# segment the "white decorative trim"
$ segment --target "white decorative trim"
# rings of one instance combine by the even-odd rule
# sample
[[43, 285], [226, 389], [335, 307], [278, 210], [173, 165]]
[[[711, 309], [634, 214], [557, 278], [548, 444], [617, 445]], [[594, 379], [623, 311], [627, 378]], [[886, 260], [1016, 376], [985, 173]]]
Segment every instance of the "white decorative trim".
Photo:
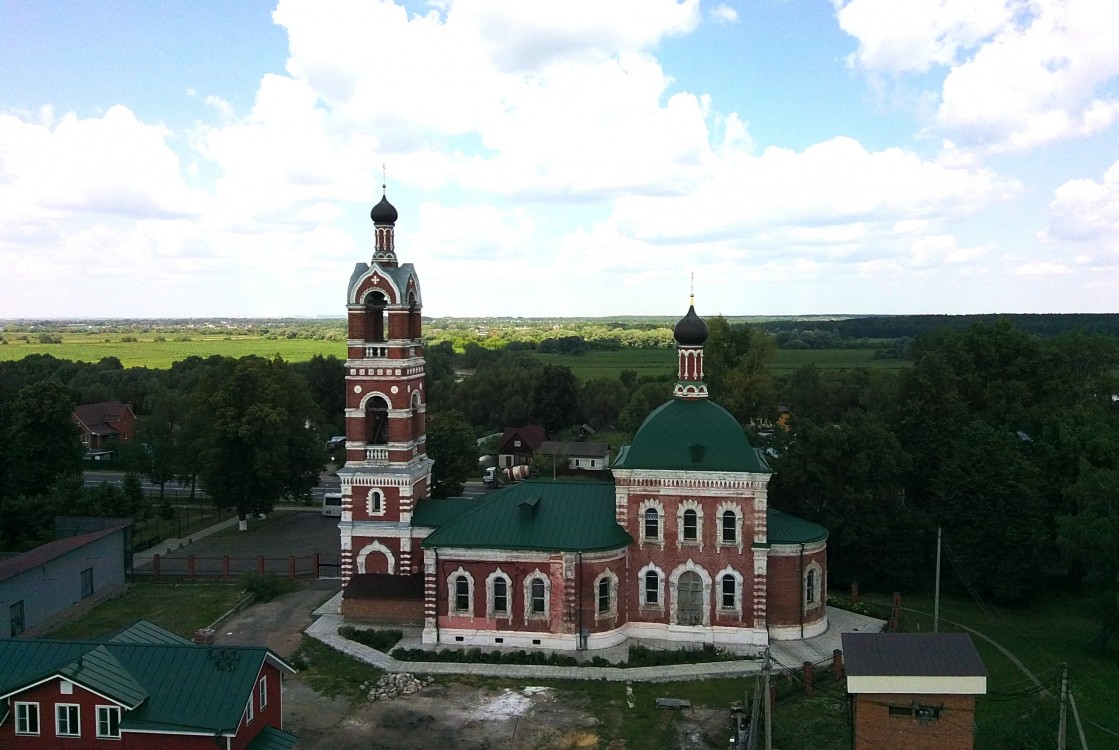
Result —
[[[716, 548], [736, 547], [741, 553], [744, 546], [743, 513], [741, 505], [736, 502], [727, 501], [719, 504], [716, 514], [716, 522], [717, 526], [716, 537]], [[731, 541], [724, 541], [724, 515], [728, 512], [734, 513], [735, 518], [734, 527], [735, 539]]]
[[[468, 616], [473, 617], [474, 613], [474, 579], [471, 573], [460, 567], [454, 571], [447, 577], [448, 600], [448, 614], [454, 616]], [[468, 609], [459, 609], [457, 595], [457, 579], [461, 576], [465, 576], [468, 583], [467, 597], [468, 595]]]
[[[702, 551], [704, 544], [704, 536], [703, 532], [704, 522], [704, 515], [702, 506], [695, 499], [688, 499], [679, 503], [677, 510], [677, 542], [680, 547], [697, 547]], [[686, 511], [694, 511], [696, 515], [696, 537], [690, 540], [684, 538], [685, 526], [684, 520]]]
[[[715, 577], [716, 585], [716, 594], [718, 605], [718, 611], [722, 614], [736, 614], [741, 616], [743, 611], [744, 579], [741, 573], [729, 565], [717, 573]], [[723, 589], [724, 579], [728, 577], [735, 581], [734, 605], [730, 608], [724, 607], [724, 593]]]
[[[802, 598], [805, 612], [820, 607], [824, 600], [823, 590], [824, 588], [822, 568], [817, 561], [812, 561], [805, 567], [802, 579]], [[809, 584], [809, 579], [813, 577], [813, 590], [810, 597]]]
[[769, 635], [772, 640], [796, 640], [812, 638], [825, 632], [828, 628], [828, 619], [826, 615], [816, 621], [804, 623], [803, 633], [800, 625], [782, 626], [770, 626]]
[[671, 589], [673, 594], [671, 603], [670, 622], [677, 623], [679, 599], [678, 591], [679, 579], [685, 572], [694, 572], [699, 576], [702, 584], [702, 616], [701, 625], [710, 626], [710, 614], [712, 579], [708, 572], [689, 558], [685, 563], [676, 567], [671, 574]]
[[[512, 614], [512, 587], [511, 578], [499, 567], [487, 576], [486, 581], [487, 607], [487, 617], [491, 619], [495, 619], [499, 617], [506, 619], [511, 618]], [[505, 583], [505, 610], [499, 613], [495, 608], [495, 594], [494, 585], [499, 578]]]
[[381, 542], [374, 541], [361, 549], [356, 558], [357, 574], [366, 574], [366, 559], [370, 553], [377, 552], [385, 555], [387, 559], [387, 572], [394, 575], [395, 569], [395, 558], [391, 550], [380, 543]]
[[[527, 625], [528, 620], [548, 620], [550, 615], [551, 578], [537, 568], [533, 573], [526, 577], [523, 583], [524, 603], [524, 621]], [[544, 609], [543, 613], [533, 612], [532, 590], [533, 582], [538, 580], [542, 581], [544, 586], [544, 599], [543, 603]]]
[[386, 512], [386, 502], [384, 492], [379, 488], [371, 488], [366, 496], [365, 510], [367, 516], [372, 517], [383, 516]]
[[[647, 543], [663, 546], [666, 520], [663, 503], [656, 499], [647, 499], [641, 502], [636, 519], [638, 526], [634, 535], [637, 539], [640, 547]], [[657, 535], [653, 538], [646, 535], [647, 526], [646, 513], [650, 510], [655, 510], [657, 514]]]
[[[617, 575], [611, 570], [607, 569], [595, 579], [593, 592], [594, 596], [594, 608], [596, 620], [601, 619], [611, 619], [617, 617], [619, 593], [619, 583]], [[605, 582], [607, 586], [609, 600], [607, 609], [603, 611], [600, 606], [600, 587]]]
[[[666, 577], [663, 569], [651, 562], [638, 571], [637, 577], [639, 598], [639, 609], [664, 611], [664, 589]], [[657, 574], [657, 603], [647, 603], [646, 576], [650, 571]]]

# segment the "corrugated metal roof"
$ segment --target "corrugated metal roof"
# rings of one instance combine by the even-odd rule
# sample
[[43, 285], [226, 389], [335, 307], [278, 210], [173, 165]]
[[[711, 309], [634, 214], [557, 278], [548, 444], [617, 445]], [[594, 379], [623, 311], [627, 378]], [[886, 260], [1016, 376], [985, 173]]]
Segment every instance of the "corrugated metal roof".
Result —
[[426, 498], [418, 501], [413, 511], [412, 520], [412, 525], [436, 528], [450, 523], [453, 519], [477, 507], [482, 500], [467, 498], [456, 498], [442, 499]]
[[961, 676], [986, 676], [988, 672], [968, 633], [841, 633], [841, 639], [846, 673], [852, 676]]
[[613, 464], [615, 468], [632, 469], [751, 472], [770, 474], [770, 469], [762, 456], [750, 444], [742, 428], [727, 410], [707, 399], [672, 399], [654, 410], [639, 428], [632, 443], [623, 449]]
[[270, 725], [263, 730], [247, 745], [246, 750], [290, 750], [296, 746], [298, 738], [294, 735]]
[[817, 524], [771, 508], [767, 508], [767, 541], [771, 544], [804, 544], [826, 540], [829, 534], [827, 529]]
[[426, 548], [453, 547], [551, 551], [588, 551], [623, 548], [633, 540], [615, 520], [614, 487], [612, 483], [525, 481], [492, 493], [481, 501], [474, 501], [475, 508], [433, 531], [421, 544]]
[[104, 646], [99, 646], [81, 654], [75, 659], [58, 669], [58, 673], [91, 690], [111, 698], [131, 710], [135, 708], [148, 697], [148, 692]]

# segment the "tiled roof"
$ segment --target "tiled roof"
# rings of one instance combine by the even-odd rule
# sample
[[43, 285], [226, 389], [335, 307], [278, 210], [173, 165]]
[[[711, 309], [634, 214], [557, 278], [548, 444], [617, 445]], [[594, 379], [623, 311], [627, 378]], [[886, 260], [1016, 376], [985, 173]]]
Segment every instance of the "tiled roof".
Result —
[[828, 533], [827, 529], [817, 524], [771, 508], [767, 508], [767, 539], [770, 544], [804, 544], [826, 540]]
[[117, 402], [104, 402], [100, 403], [76, 406], [73, 412], [74, 416], [93, 434], [108, 435], [115, 434], [119, 431], [112, 424], [118, 422], [125, 411], [131, 409], [128, 405]]
[[844, 656], [845, 670], [849, 676], [952, 677], [987, 676], [987, 670], [969, 635], [965, 633], [842, 633], [841, 637]]
[[498, 444], [500, 449], [506, 447], [509, 441], [519, 437], [525, 444], [519, 448], [528, 448], [534, 451], [539, 447], [546, 437], [546, 433], [544, 427], [537, 425], [527, 425], [522, 427], [508, 428], [505, 429]]
[[728, 411], [707, 399], [673, 399], [660, 406], [649, 415], [638, 430], [632, 443], [622, 449], [613, 464], [614, 468], [633, 469], [748, 472], [769, 474], [771, 470], [758, 451], [751, 446], [742, 428]]
[[9, 559], [0, 561], [0, 581], [6, 580], [26, 571], [36, 568], [84, 546], [129, 526], [130, 521], [103, 529], [52, 541]]
[[[21, 639], [0, 641], [0, 697], [7, 697], [45, 679], [61, 676], [131, 707], [138, 701], [140, 706], [122, 716], [122, 729], [173, 729], [182, 731], [235, 732], [261, 666], [267, 661], [291, 674], [294, 670], [264, 647], [205, 647], [186, 642], [169, 643], [165, 631], [143, 622], [104, 643]], [[156, 642], [144, 642], [145, 633]]]
[[421, 544], [427, 548], [452, 547], [551, 551], [590, 551], [622, 548], [631, 543], [633, 538], [615, 521], [614, 487], [613, 483], [524, 481], [491, 493], [483, 500], [472, 501], [475, 507], [432, 532]]

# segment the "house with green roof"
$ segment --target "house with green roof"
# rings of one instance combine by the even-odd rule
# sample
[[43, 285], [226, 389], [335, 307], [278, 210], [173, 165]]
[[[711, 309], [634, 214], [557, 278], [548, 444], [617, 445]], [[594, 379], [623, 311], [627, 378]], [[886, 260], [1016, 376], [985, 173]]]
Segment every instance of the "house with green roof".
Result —
[[15, 639], [0, 641], [0, 748], [106, 747], [122, 750], [149, 748], [251, 750], [288, 750], [296, 745], [296, 737], [282, 730], [282, 679], [295, 671], [268, 648], [200, 646], [145, 621], [140, 622], [102, 641], [61, 641], [42, 639]]
[[[347, 385], [347, 466], [342, 481], [343, 615], [346, 619], [422, 623], [425, 644], [582, 650], [609, 647], [631, 638], [722, 645], [746, 652], [763, 648], [773, 639], [809, 638], [828, 629], [825, 595], [827, 531], [818, 525], [768, 508], [767, 486], [772, 470], [732, 415], [710, 399], [703, 374], [703, 348], [709, 330], [692, 305], [675, 327], [679, 374], [668, 401], [653, 411], [610, 465], [610, 481], [523, 481], [474, 500], [434, 500], [426, 496], [426, 472], [431, 471], [423, 430], [422, 353], [413, 339], [419, 331], [401, 327], [384, 348], [372, 342], [359, 287], [385, 275], [375, 255], [373, 266], [358, 265], [347, 302], [351, 312]], [[377, 204], [374, 221], [380, 247], [398, 213]], [[393, 403], [386, 413], [371, 411], [367, 404], [378, 397]], [[373, 441], [386, 417], [388, 424], [383, 450]]]

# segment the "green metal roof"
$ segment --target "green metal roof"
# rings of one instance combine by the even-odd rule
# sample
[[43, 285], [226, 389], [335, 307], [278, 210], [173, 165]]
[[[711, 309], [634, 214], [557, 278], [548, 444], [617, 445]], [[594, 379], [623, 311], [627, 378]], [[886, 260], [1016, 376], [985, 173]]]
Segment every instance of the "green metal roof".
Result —
[[828, 531], [823, 526], [771, 508], [767, 508], [767, 537], [770, 544], [804, 544], [822, 541], [828, 538]]
[[298, 738], [294, 735], [269, 725], [256, 736], [245, 750], [290, 750], [298, 743]]
[[556, 482], [539, 480], [521, 482], [491, 493], [483, 499], [470, 501], [474, 507], [437, 528], [421, 544], [426, 548], [455, 547], [550, 551], [592, 551], [623, 548], [632, 542], [630, 535], [615, 521], [614, 484], [597, 482]]
[[414, 508], [412, 518], [412, 525], [438, 528], [449, 523], [459, 516], [477, 508], [479, 501], [472, 498], [460, 498], [440, 499], [426, 498], [419, 501]]
[[654, 410], [639, 428], [632, 443], [622, 449], [614, 463], [613, 468], [634, 469], [747, 472], [768, 474], [771, 470], [759, 452], [749, 443], [742, 428], [727, 410], [707, 399], [672, 399]]
[[[259, 671], [266, 659], [288, 673], [295, 671], [265, 647], [205, 647], [180, 639], [179, 643], [165, 643], [168, 632], [144, 622], [115, 636], [116, 640], [103, 643], [28, 639], [0, 640], [0, 697], [6, 697], [44, 680], [58, 675], [129, 706], [140, 705], [122, 716], [121, 729], [163, 729], [212, 733], [236, 730]], [[146, 631], [156, 642], [141, 641]]]

